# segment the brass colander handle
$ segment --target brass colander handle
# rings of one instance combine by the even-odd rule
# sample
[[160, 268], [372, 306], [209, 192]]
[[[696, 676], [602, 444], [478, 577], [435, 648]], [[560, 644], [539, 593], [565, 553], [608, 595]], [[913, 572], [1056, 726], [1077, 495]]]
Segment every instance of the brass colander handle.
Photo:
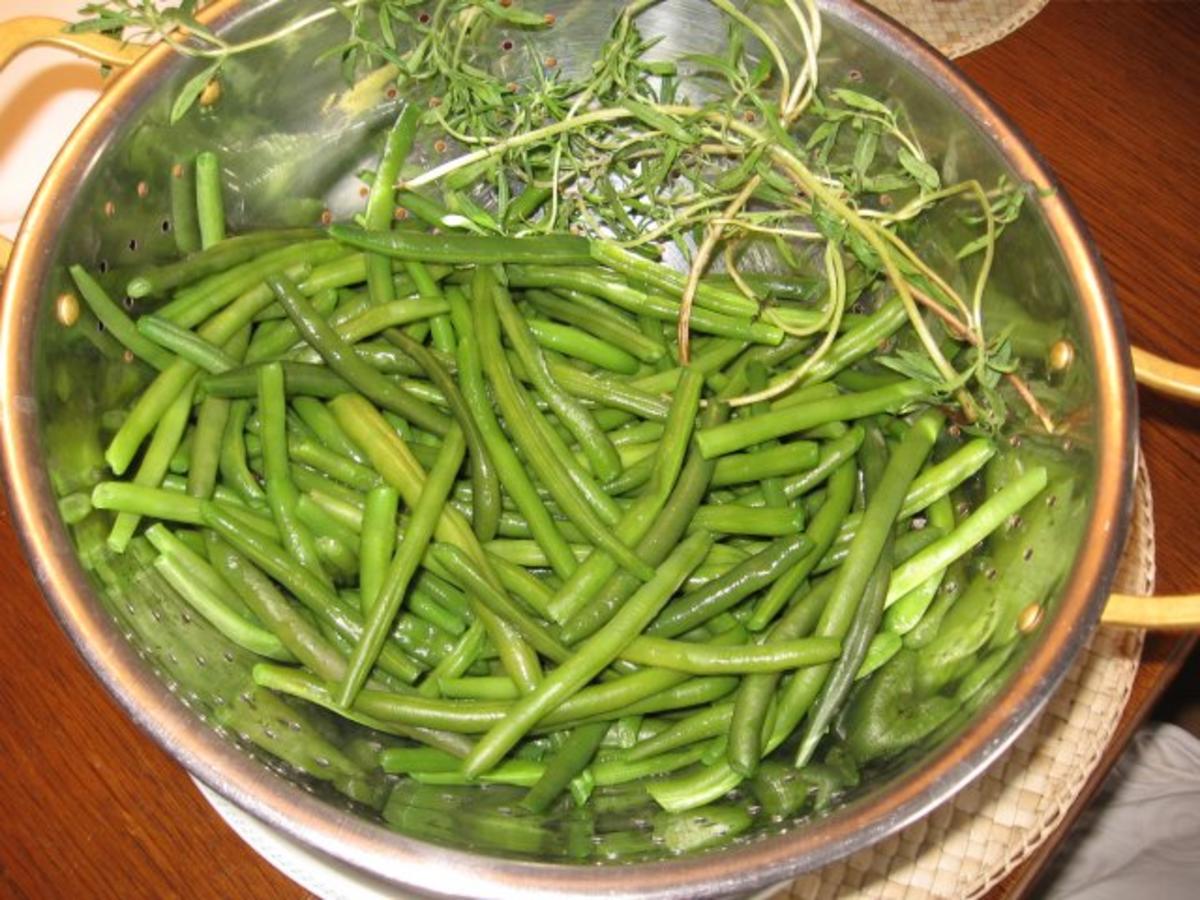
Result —
[[[0, 23], [0, 70], [4, 69], [10, 61], [22, 52], [35, 46], [52, 46], [65, 49], [87, 59], [116, 68], [124, 68], [136, 61], [147, 49], [146, 45], [131, 44], [99, 33], [73, 33], [66, 31], [70, 23], [56, 18], [32, 16], [11, 19]], [[0, 274], [6, 269], [12, 249], [11, 242], [0, 236]]]

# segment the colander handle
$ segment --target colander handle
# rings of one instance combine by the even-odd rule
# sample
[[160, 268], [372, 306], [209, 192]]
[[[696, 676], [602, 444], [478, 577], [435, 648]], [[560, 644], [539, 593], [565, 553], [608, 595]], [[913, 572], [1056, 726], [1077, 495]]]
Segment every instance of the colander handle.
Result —
[[4, 68], [10, 60], [25, 50], [35, 46], [54, 46], [66, 49], [82, 57], [113, 67], [124, 67], [132, 64], [145, 52], [146, 46], [128, 43], [99, 33], [71, 33], [66, 30], [70, 23], [60, 19], [33, 16], [15, 18], [0, 23], [0, 71]]
[[[144, 45], [132, 44], [104, 35], [95, 33], [71, 33], [66, 30], [70, 24], [64, 20], [46, 17], [31, 16], [15, 18], [0, 22], [0, 70], [4, 69], [11, 60], [25, 50], [37, 46], [53, 46], [68, 50], [84, 58], [117, 68], [123, 68], [135, 62], [147, 49]], [[11, 242], [0, 236], [0, 274], [6, 269], [12, 249]]]
[[[1159, 630], [1187, 630], [1200, 629], [1200, 595], [1163, 596], [1147, 597], [1115, 594], [1110, 597], [1102, 616], [1102, 622], [1109, 626], [1143, 628]], [[1194, 403], [1200, 403], [1200, 369], [1179, 364], [1133, 346], [1132, 353], [1136, 379], [1139, 383], [1160, 392]]]

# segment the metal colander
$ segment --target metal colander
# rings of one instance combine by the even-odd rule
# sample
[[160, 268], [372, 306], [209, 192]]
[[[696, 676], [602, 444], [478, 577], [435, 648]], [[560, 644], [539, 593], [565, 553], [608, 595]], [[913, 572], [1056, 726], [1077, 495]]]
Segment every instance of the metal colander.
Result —
[[[252, 687], [249, 658], [191, 612], [142, 558], [113, 558], [103, 548], [108, 523], [98, 514], [69, 529], [58, 514], [55, 499], [98, 480], [112, 411], [142, 390], [150, 373], [131, 361], [90, 315], [71, 315], [67, 264], [82, 263], [118, 291], [131, 271], [176, 256], [170, 201], [174, 166], [203, 149], [217, 150], [224, 166], [231, 231], [349, 218], [362, 207], [360, 171], [371, 167], [401, 98], [388, 98], [382, 77], [348, 87], [336, 64], [317, 64], [319, 56], [345, 39], [345, 23], [333, 16], [278, 44], [235, 58], [221, 75], [221, 99], [170, 124], [172, 101], [201, 66], [157, 48], [117, 80], [56, 161], [27, 218], [6, 281], [3, 340], [6, 469], [19, 528], [46, 594], [81, 651], [132, 716], [197, 776], [244, 808], [321, 850], [408, 888], [452, 896], [563, 896], [693, 897], [752, 888], [823, 864], [884, 837], [949, 796], [996, 757], [1045, 702], [1085, 639], [1098, 614], [1124, 537], [1133, 459], [1132, 383], [1118, 315], [1086, 237], [1050, 175], [1007, 122], [936, 53], [877, 14], [850, 1], [824, 6], [827, 35], [820, 54], [822, 83], [860, 82], [895, 99], [949, 182], [970, 176], [990, 185], [1002, 175], [1028, 188], [1027, 211], [1009, 231], [987, 302], [991, 323], [1010, 325], [1020, 355], [1039, 362], [1055, 340], [1069, 340], [1078, 351], [1056, 415], [1072, 415], [1088, 438], [1071, 450], [1091, 496], [1074, 563], [1042, 630], [1013, 658], [1005, 688], [932, 745], [874, 776], [830, 813], [804, 821], [767, 821], [724, 847], [676, 859], [652, 846], [639, 861], [614, 863], [579, 850], [597, 837], [643, 834], [653, 810], [616, 803], [584, 832], [567, 816], [528, 836], [522, 854], [503, 856], [490, 835], [502, 820], [457, 829], [452, 819], [414, 833], [404, 802], [436, 809], [471, 804], [452, 790], [398, 798], [381, 815], [377, 806], [389, 787], [381, 777], [358, 777], [344, 763], [380, 737]], [[620, 3], [524, 3], [558, 13], [557, 27], [541, 32], [495, 30], [538, 58], [554, 55], [567, 70], [588, 68]], [[668, 0], [642, 16], [643, 32], [665, 36], [653, 52], [663, 58], [715, 50], [725, 41], [725, 23], [706, 0]], [[326, 4], [308, 0], [217, 4], [208, 13], [212, 25], [234, 40], [261, 34]], [[964, 223], [947, 215], [933, 218], [915, 242], [941, 264], [966, 235]], [[502, 62], [518, 80], [523, 53], [508, 53]], [[787, 35], [783, 14], [764, 25]], [[437, 152], [427, 145], [417, 153], [427, 163]]]

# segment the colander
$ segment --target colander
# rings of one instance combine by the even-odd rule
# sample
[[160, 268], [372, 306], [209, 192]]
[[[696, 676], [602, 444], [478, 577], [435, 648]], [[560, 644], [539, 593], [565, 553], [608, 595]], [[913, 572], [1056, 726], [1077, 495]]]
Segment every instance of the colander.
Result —
[[[832, 811], [801, 821], [763, 821], [753, 833], [701, 854], [583, 865], [568, 862], [558, 834], [521, 858], [499, 854], [475, 833], [417, 837], [397, 831], [352, 798], [360, 788], [330, 778], [322, 746], [351, 753], [364, 735], [250, 687], [249, 660], [152, 578], [145, 560], [88, 552], [88, 534], [64, 526], [55, 499], [97, 481], [102, 467], [103, 412], [141, 388], [148, 374], [127, 360], [71, 297], [66, 265], [79, 262], [111, 279], [174, 255], [169, 196], [174, 163], [209, 148], [224, 161], [233, 230], [349, 217], [360, 206], [358, 171], [372, 166], [380, 134], [398, 109], [382, 77], [347, 86], [337, 65], [318, 64], [318, 57], [345, 39], [340, 16], [322, 18], [286, 40], [235, 58], [220, 76], [220, 94], [171, 125], [173, 98], [202, 67], [168, 49], [121, 46], [102, 36], [64, 35], [54, 20], [19, 19], [0, 28], [0, 64], [31, 43], [59, 43], [117, 68], [112, 85], [62, 150], [29, 210], [7, 269], [0, 336], [4, 463], [14, 521], [47, 599], [84, 657], [133, 718], [194, 775], [253, 815], [320, 850], [400, 887], [435, 895], [526, 898], [580, 895], [681, 898], [746, 891], [822, 865], [885, 837], [944, 801], [998, 756], [1045, 704], [1101, 615], [1130, 512], [1136, 425], [1130, 354], [1110, 288], [1080, 221], [1044, 164], [1008, 121], [932, 48], [864, 5], [833, 0], [822, 4], [827, 33], [819, 55], [823, 84], [860, 81], [898, 103], [947, 178], [1009, 179], [1027, 190], [1026, 212], [1006, 233], [986, 314], [1011, 326], [1022, 356], [1039, 364], [1055, 342], [1074, 351], [1060, 409], [1077, 425], [1073, 454], [1088, 500], [1069, 574], [1046, 612], [1046, 622], [1013, 658], [1003, 688], [937, 742], [876, 775]], [[536, 35], [513, 31], [512, 40], [577, 69], [589, 65], [619, 5], [614, 2], [530, 3], [558, 13], [558, 25]], [[654, 52], [669, 57], [716, 48], [725, 40], [724, 22], [706, 0], [667, 0], [642, 16], [644, 33], [665, 36]], [[323, 1], [216, 2], [203, 13], [206, 23], [230, 40], [247, 40], [329, 6]], [[1137, 360], [1149, 378], [1184, 395], [1196, 396], [1196, 373], [1143, 354]], [[1153, 616], [1139, 597], [1109, 606], [1113, 621], [1138, 622]], [[1197, 618], [1195, 598], [1158, 604], [1155, 613], [1185, 623]], [[639, 829], [646, 810], [630, 810], [613, 819], [613, 831]], [[954, 221], [938, 221], [939, 239], [954, 247]]]

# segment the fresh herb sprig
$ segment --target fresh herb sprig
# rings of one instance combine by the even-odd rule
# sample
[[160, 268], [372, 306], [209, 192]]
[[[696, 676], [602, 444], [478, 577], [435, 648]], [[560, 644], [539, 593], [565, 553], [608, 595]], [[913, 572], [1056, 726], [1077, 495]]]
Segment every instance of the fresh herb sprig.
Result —
[[[968, 423], [990, 432], [1004, 422], [1008, 411], [997, 385], [1002, 375], [1025, 397], [1003, 340], [985, 336], [981, 309], [999, 235], [1020, 213], [1023, 192], [1004, 181], [989, 189], [973, 180], [947, 185], [896, 108], [864, 91], [819, 85], [817, 61], [822, 25], [814, 0], [778, 0], [801, 51], [783, 50], [754, 10], [730, 0], [709, 0], [728, 22], [729, 38], [722, 54], [697, 54], [668, 63], [647, 58], [656, 40], [640, 34], [638, 16], [662, 0], [632, 0], [619, 15], [589, 72], [568, 78], [553, 59], [531, 57], [520, 80], [512, 80], [512, 58], [495, 65], [496, 25], [519, 32], [556, 27], [554, 17], [498, 0], [343, 0], [249, 43], [229, 44], [196, 22], [199, 0], [163, 6], [150, 0], [106, 0], [85, 6], [82, 27], [168, 41], [182, 53], [213, 61], [186, 89], [175, 107], [180, 115], [228, 58], [293, 34], [335, 14], [347, 22], [348, 38], [330, 51], [352, 81], [372, 66], [386, 66], [402, 90], [417, 89], [430, 100], [423, 123], [443, 135], [437, 146], [462, 148], [460, 154], [401, 181], [408, 191], [438, 191], [453, 215], [441, 224], [520, 234], [569, 231], [660, 256], [673, 247], [689, 268], [678, 327], [679, 356], [686, 361], [690, 351], [689, 315], [696, 288], [713, 268], [722, 269], [739, 291], [763, 304], [763, 314], [795, 334], [823, 334], [813, 351], [786, 377], [732, 401], [735, 405], [767, 400], [802, 383], [832, 345], [850, 301], [847, 272], [855, 270], [855, 283], [890, 289], [904, 306], [921, 352], [891, 357], [892, 366], [929, 383], [931, 392], [957, 400]], [[978, 257], [973, 285], [958, 289], [903, 238], [905, 227], [937, 206], [966, 200], [978, 208], [963, 219], [982, 232], [957, 249], [957, 258]], [[747, 250], [766, 246], [781, 265], [823, 280], [827, 294], [818, 318], [795, 327], [754, 289], [737, 267]], [[529, 190], [546, 196], [520, 215], [509, 215], [511, 200]], [[514, 40], [506, 52], [523, 52]]]

